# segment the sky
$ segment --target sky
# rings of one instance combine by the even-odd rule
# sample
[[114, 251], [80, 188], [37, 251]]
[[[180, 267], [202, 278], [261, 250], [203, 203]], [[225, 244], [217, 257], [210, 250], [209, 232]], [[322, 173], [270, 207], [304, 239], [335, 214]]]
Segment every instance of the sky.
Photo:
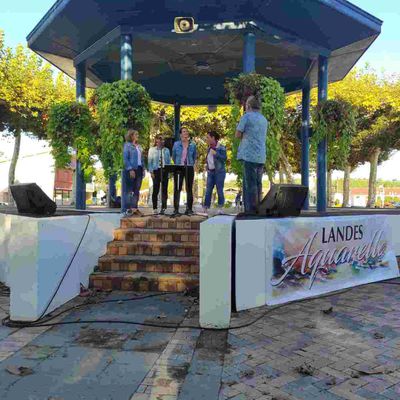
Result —
[[[358, 63], [360, 67], [368, 62], [376, 71], [388, 74], [400, 74], [400, 0], [351, 0], [354, 4], [384, 21], [382, 29], [382, 33]], [[26, 43], [26, 37], [56, 0], [0, 0], [0, 29], [5, 30], [5, 40], [7, 45], [14, 46], [20, 43]], [[379, 178], [390, 179], [400, 178], [396, 172], [400, 170], [400, 153], [398, 153], [380, 167], [378, 172]], [[26, 137], [22, 144], [22, 152], [37, 147], [42, 148], [43, 143], [32, 144]], [[357, 170], [353, 177], [367, 177], [369, 168], [367, 164]], [[0, 150], [9, 153], [10, 144], [0, 142]]]

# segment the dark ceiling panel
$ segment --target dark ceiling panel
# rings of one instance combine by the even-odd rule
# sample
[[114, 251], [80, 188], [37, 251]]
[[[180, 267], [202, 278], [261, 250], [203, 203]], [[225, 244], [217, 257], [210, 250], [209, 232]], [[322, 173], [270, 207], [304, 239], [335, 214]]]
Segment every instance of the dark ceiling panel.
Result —
[[[344, 0], [198, 0], [194, 1], [168, 0], [59, 0], [54, 8], [41, 22], [28, 38], [30, 47], [70, 76], [75, 77], [73, 59], [118, 26], [125, 25], [131, 27], [133, 34], [135, 79], [146, 83], [154, 98], [168, 98], [171, 103], [176, 96], [191, 102], [209, 102], [213, 94], [219, 102], [224, 97], [223, 84], [227, 76], [237, 75], [242, 69], [243, 33], [238, 30], [199, 32], [189, 35], [177, 35], [171, 32], [174, 16], [193, 16], [198, 24], [215, 24], [225, 22], [252, 22], [261, 29], [268, 28], [268, 35], [258, 31], [256, 70], [260, 73], [277, 78], [287, 91], [300, 87], [310, 65], [321, 49], [332, 50], [333, 59], [330, 68], [330, 80], [334, 81], [343, 78], [380, 32], [380, 21], [353, 6]], [[88, 85], [93, 86], [119, 79], [120, 74], [119, 53], [119, 38], [109, 43], [103, 54], [88, 59]], [[313, 85], [315, 81], [316, 66], [311, 72]], [[190, 88], [189, 94], [178, 87]], [[280, 34], [273, 35], [274, 30]], [[204, 89], [211, 86], [213, 90]]]

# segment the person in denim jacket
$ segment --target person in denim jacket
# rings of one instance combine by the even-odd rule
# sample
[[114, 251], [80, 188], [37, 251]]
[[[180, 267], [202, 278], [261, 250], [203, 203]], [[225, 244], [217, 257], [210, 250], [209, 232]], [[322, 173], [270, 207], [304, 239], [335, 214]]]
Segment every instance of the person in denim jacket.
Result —
[[168, 173], [162, 169], [167, 165], [171, 164], [170, 150], [164, 146], [164, 141], [161, 135], [157, 135], [155, 139], [155, 145], [149, 149], [148, 158], [148, 169], [151, 175], [153, 182], [153, 188], [152, 199], [154, 214], [157, 214], [157, 209], [158, 197], [161, 184], [161, 202], [162, 202], [160, 214], [164, 215], [167, 207], [168, 187]]
[[258, 205], [261, 200], [262, 192], [262, 178], [264, 170], [264, 165], [266, 161], [266, 138], [268, 127], [268, 121], [261, 113], [261, 102], [256, 96], [251, 96], [247, 99], [246, 106], [246, 114], [240, 120], [236, 130], [236, 137], [241, 140], [237, 154], [237, 159], [243, 161], [243, 189], [244, 207], [246, 213], [256, 213]]
[[125, 192], [121, 194], [126, 198], [125, 204], [129, 205], [129, 194], [133, 193], [131, 208], [127, 208], [121, 210], [124, 215], [134, 215], [143, 216], [143, 215], [138, 208], [138, 204], [141, 186], [144, 173], [144, 164], [143, 151], [140, 145], [138, 144], [139, 134], [136, 130], [129, 129], [125, 137], [125, 142], [123, 150], [123, 163], [124, 165], [122, 178], [125, 182]]
[[204, 206], [206, 214], [211, 205], [211, 199], [214, 186], [217, 188], [218, 200], [218, 207], [221, 209], [224, 205], [225, 201], [224, 194], [224, 184], [226, 173], [226, 168], [225, 166], [227, 158], [226, 148], [219, 143], [219, 134], [216, 132], [209, 132], [207, 135], [206, 140], [209, 146], [206, 159], [207, 167], [207, 182]]
[[186, 166], [185, 170], [174, 174], [174, 214], [179, 214], [179, 206], [180, 194], [183, 184], [184, 179], [185, 181], [187, 197], [187, 202], [185, 214], [188, 215], [193, 215], [192, 206], [193, 208], [193, 193], [194, 171], [194, 167], [197, 156], [197, 151], [195, 143], [191, 142], [189, 132], [186, 127], [181, 127], [180, 132], [181, 139], [173, 144], [172, 157], [175, 165], [179, 165]]

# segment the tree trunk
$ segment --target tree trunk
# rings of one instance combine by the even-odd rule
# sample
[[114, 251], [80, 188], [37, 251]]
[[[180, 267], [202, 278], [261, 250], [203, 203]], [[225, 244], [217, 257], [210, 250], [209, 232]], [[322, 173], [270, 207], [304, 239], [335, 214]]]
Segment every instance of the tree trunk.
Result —
[[10, 186], [14, 184], [15, 182], [15, 176], [16, 168], [20, 151], [21, 141], [21, 132], [19, 129], [14, 135], [15, 138], [14, 143], [14, 148], [12, 157], [9, 169], [8, 181], [9, 191], [9, 196], [8, 194], [10, 204], [13, 203], [13, 198], [11, 194]]
[[350, 179], [351, 169], [350, 165], [346, 165], [344, 169], [343, 191], [343, 202], [342, 207], [349, 207], [350, 205]]
[[377, 172], [378, 162], [381, 151], [380, 149], [375, 149], [371, 155], [370, 162], [369, 188], [368, 195], [367, 208], [373, 208], [375, 207], [376, 199], [376, 186]]
[[284, 175], [282, 163], [279, 163], [279, 183], [282, 184], [284, 183]]
[[271, 187], [274, 183], [274, 173], [268, 172], [268, 177], [270, 184]]
[[282, 151], [281, 154], [281, 160], [282, 166], [286, 176], [287, 180], [287, 181], [289, 184], [293, 184], [294, 182], [293, 177], [292, 166], [291, 166], [289, 161], [286, 156]]
[[199, 196], [199, 178], [198, 173], [195, 173], [193, 188], [194, 205], [195, 203], [196, 205], [197, 200]]
[[207, 175], [205, 171], [203, 171], [202, 174], [202, 205], [204, 206], [205, 197], [206, 193], [207, 179]]
[[332, 185], [332, 170], [328, 170], [327, 177], [327, 191], [328, 207], [333, 207], [333, 199], [334, 195]]

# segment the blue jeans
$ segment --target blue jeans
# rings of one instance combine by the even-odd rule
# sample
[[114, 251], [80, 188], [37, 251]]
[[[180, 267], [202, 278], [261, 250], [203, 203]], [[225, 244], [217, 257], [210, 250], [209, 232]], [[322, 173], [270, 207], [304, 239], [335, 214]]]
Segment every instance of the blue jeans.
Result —
[[122, 179], [125, 181], [123, 186], [125, 190], [122, 194], [123, 200], [122, 205], [121, 211], [124, 212], [128, 209], [133, 208], [133, 209], [137, 208], [139, 199], [140, 191], [141, 186], [143, 177], [143, 171], [142, 167], [138, 167], [135, 171], [136, 174], [134, 180], [130, 176], [129, 171], [123, 170]]
[[244, 209], [246, 213], [254, 213], [257, 211], [257, 207], [261, 199], [262, 193], [262, 178], [264, 170], [264, 165], [262, 164], [255, 163], [243, 161], [243, 189]]
[[212, 170], [214, 171], [208, 171], [207, 176], [207, 183], [205, 201], [204, 205], [206, 208], [210, 208], [211, 202], [212, 193], [215, 185], [217, 189], [218, 199], [218, 206], [222, 208], [225, 202], [224, 193], [224, 184], [226, 173], [225, 171], [218, 171]]

